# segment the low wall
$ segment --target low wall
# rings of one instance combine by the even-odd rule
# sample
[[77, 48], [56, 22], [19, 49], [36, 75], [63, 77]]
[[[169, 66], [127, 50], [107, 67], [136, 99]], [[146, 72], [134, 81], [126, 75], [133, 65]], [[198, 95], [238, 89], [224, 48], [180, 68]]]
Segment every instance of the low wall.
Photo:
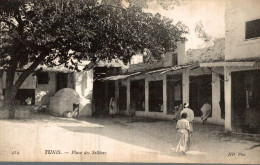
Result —
[[[166, 115], [162, 113], [158, 112], [150, 112], [136, 111], [135, 114], [136, 116], [141, 117], [147, 117], [155, 119], [170, 120], [171, 120], [175, 119], [175, 115]], [[224, 125], [224, 119], [218, 120], [217, 120], [213, 118], [208, 118], [208, 124]], [[202, 121], [200, 117], [195, 117], [194, 120], [195, 123], [201, 123], [202, 125]]]
[[[15, 112], [15, 119], [26, 119], [30, 118], [31, 111], [29, 106], [24, 106], [15, 108], [16, 109]], [[9, 110], [0, 110], [0, 119], [8, 119], [10, 118], [10, 114]]]
[[160, 112], [148, 112], [140, 111], [136, 111], [135, 114], [136, 116], [141, 117], [147, 117], [155, 119], [170, 120], [172, 120], [176, 117], [173, 115], [166, 115]]

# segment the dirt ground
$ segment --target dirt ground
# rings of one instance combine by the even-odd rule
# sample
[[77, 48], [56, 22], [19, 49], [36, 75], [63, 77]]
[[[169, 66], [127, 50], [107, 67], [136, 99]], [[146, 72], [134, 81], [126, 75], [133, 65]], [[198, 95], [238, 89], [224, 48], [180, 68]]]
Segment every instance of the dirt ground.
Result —
[[45, 114], [33, 114], [30, 119], [22, 120], [0, 120], [0, 161], [61, 161], [104, 162], [139, 162], [192, 163], [260, 163], [260, 135], [248, 135], [230, 134], [228, 135], [223, 133], [223, 126], [195, 124], [193, 133], [191, 150], [184, 156], [179, 155], [174, 151], [177, 144], [177, 133], [175, 128], [176, 124], [174, 121], [162, 121], [150, 119], [125, 117], [107, 118], [109, 117], [97, 118], [85, 118], [77, 119], [56, 117]]

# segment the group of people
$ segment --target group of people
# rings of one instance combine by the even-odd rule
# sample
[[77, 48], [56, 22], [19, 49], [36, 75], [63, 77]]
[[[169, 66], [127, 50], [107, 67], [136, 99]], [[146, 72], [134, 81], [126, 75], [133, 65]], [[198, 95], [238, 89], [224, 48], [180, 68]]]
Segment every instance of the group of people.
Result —
[[[185, 104], [177, 107], [177, 108], [179, 112], [177, 112], [176, 117], [178, 120], [176, 125], [177, 131], [179, 134], [179, 139], [178, 144], [175, 151], [181, 155], [185, 155], [186, 152], [190, 150], [191, 140], [192, 135], [193, 131], [194, 116], [194, 112], [189, 107], [189, 103], [183, 103]], [[201, 118], [203, 122], [203, 124], [206, 124], [207, 123], [207, 119], [209, 116], [211, 112], [211, 106], [209, 103], [205, 103], [201, 108], [202, 115]], [[109, 109], [109, 114], [113, 117], [114, 117], [117, 111], [116, 110], [117, 103], [116, 99], [112, 97], [110, 100]]]
[[[183, 108], [180, 112], [179, 114], [180, 118], [177, 122], [176, 127], [179, 134], [179, 139], [178, 144], [175, 151], [181, 155], [185, 155], [186, 152], [190, 150], [191, 141], [191, 137], [193, 132], [194, 112], [189, 108], [189, 104], [188, 103], [184, 103]], [[204, 103], [201, 109], [202, 114], [201, 118], [203, 122], [203, 124], [206, 124], [208, 118], [211, 112], [211, 105], [208, 103]]]

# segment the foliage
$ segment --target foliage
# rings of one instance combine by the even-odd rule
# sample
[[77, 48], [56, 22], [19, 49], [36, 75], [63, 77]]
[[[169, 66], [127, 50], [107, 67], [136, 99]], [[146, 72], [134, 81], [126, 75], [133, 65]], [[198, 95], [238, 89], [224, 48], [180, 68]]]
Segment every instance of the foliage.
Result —
[[201, 21], [200, 21], [196, 23], [195, 32], [197, 36], [197, 37], [202, 39], [206, 42], [208, 42], [213, 38], [208, 34], [207, 34], [203, 25]]
[[[41, 54], [44, 56], [42, 63], [50, 66], [58, 65], [65, 63], [67, 67], [69, 64], [72, 69], [77, 66], [77, 61], [84, 59], [88, 59], [92, 60], [120, 58], [127, 62], [136, 51], [142, 51], [146, 48], [150, 49], [155, 55], [159, 55], [164, 52], [176, 48], [175, 42], [180, 39], [182, 34], [186, 32], [182, 29], [179, 29], [172, 24], [172, 20], [163, 18], [158, 14], [154, 16], [149, 13], [144, 13], [141, 8], [132, 5], [127, 8], [120, 5], [120, 1], [116, 1], [117, 5], [112, 5], [103, 3], [99, 3], [94, 0], [1, 0], [0, 11], [1, 28], [8, 31], [8, 37], [3, 39], [1, 46], [1, 66], [7, 67], [13, 63], [18, 67], [22, 67], [30, 62], [35, 62]], [[70, 49], [80, 53], [68, 53]]]
[[[154, 15], [143, 12], [142, 7], [131, 3], [126, 7], [123, 5], [121, 0], [114, 0], [110, 1], [106, 0], [99, 2], [95, 0], [0, 0], [0, 30], [1, 35], [0, 40], [0, 67], [2, 67], [7, 71], [6, 82], [5, 101], [7, 105], [11, 105], [11, 100], [14, 100], [16, 92], [28, 76], [41, 64], [51, 67], [63, 64], [70, 69], [78, 70], [77, 65], [84, 59], [92, 61], [92, 64], [100, 60], [108, 59], [109, 60], [119, 58], [127, 63], [135, 53], [148, 50], [156, 57], [160, 57], [163, 52], [172, 51], [176, 48], [176, 41], [183, 39], [182, 35], [187, 32], [180, 23], [174, 26], [172, 20], [162, 17], [158, 14]], [[15, 71], [20, 68], [26, 68], [14, 83]]]

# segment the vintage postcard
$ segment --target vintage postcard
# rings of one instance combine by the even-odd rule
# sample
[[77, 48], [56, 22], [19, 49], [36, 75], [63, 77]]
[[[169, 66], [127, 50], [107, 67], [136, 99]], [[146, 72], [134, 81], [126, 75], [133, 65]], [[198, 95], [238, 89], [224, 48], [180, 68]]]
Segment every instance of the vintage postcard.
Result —
[[260, 164], [260, 0], [25, 0], [0, 0], [0, 162], [120, 162], [143, 163], [211, 163]]

